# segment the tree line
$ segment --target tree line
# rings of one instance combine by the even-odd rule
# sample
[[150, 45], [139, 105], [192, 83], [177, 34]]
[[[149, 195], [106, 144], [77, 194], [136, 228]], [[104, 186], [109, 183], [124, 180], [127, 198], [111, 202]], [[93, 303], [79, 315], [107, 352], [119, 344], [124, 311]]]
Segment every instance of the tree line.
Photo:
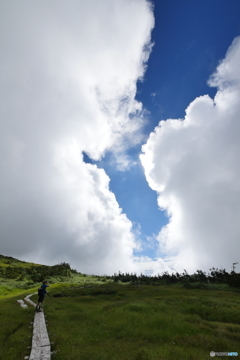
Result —
[[[116, 282], [129, 283], [135, 285], [166, 285], [181, 284], [187, 288], [202, 288], [206, 287], [210, 284], [226, 284], [235, 288], [240, 288], [240, 273], [236, 273], [234, 270], [229, 273], [224, 269], [213, 268], [209, 269], [209, 273], [198, 270], [193, 274], [190, 275], [185, 269], [183, 273], [176, 272], [171, 274], [167, 271], [154, 276], [143, 275], [142, 272], [139, 276], [135, 273], [121, 273], [120, 271], [111, 276], [105, 276], [106, 279], [114, 280], [112, 281]], [[54, 266], [40, 265], [31, 265], [27, 267], [16, 265], [13, 266], [13, 262], [18, 260], [13, 258], [1, 255], [0, 256], [0, 260], [2, 260], [9, 266], [0, 266], [0, 278], [13, 279], [21, 281], [25, 280], [34, 282], [39, 282], [52, 277], [66, 277], [71, 278], [73, 274], [82, 274], [71, 268], [70, 264], [63, 262]], [[103, 276], [95, 276], [101, 278]]]
[[240, 274], [233, 271], [229, 273], [224, 269], [213, 268], [209, 269], [210, 272], [207, 274], [201, 270], [197, 270], [194, 274], [190, 275], [188, 273], [185, 269], [183, 273], [176, 272], [171, 274], [166, 271], [156, 276], [149, 276], [141, 274], [138, 276], [134, 273], [121, 273], [120, 271], [112, 276], [108, 276], [109, 279], [113, 279], [115, 283], [116, 282], [129, 283], [136, 285], [140, 284], [149, 285], [170, 285], [178, 283], [190, 288], [195, 286], [190, 286], [198, 284], [199, 287], [205, 287], [210, 284], [227, 284], [232, 287], [236, 287], [240, 288]]

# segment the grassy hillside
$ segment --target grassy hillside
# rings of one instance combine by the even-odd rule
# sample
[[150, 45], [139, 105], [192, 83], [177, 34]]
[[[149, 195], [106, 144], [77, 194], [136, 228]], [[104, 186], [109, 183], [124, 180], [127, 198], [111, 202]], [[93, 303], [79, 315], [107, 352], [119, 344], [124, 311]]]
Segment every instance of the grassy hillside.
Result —
[[[54, 342], [52, 349], [58, 352], [51, 357], [57, 360], [160, 360], [204, 360], [210, 358], [209, 351], [224, 352], [236, 351], [240, 354], [240, 300], [238, 291], [230, 291], [202, 289], [185, 288], [177, 286], [167, 286], [137, 285], [117, 283], [103, 277], [97, 277], [80, 274], [73, 271], [60, 282], [56, 282], [56, 277], [50, 278], [50, 292], [44, 301], [44, 309], [48, 322], [48, 329], [50, 340]], [[1, 295], [0, 318], [0, 352], [5, 360], [20, 359], [31, 353], [27, 346], [31, 345], [32, 329], [29, 324], [34, 318], [34, 308], [23, 309], [16, 305], [16, 300], [35, 291], [37, 287], [27, 289], [19, 288], [11, 289], [19, 292], [17, 297], [9, 291], [6, 295]], [[34, 294], [33, 301], [38, 300]], [[10, 278], [4, 280], [11, 282]]]
[[0, 267], [19, 266], [24, 268], [28, 268], [32, 266], [41, 266], [41, 265], [33, 263], [30, 263], [16, 259], [12, 257], [6, 256], [0, 254]]
[[51, 284], [68, 283], [81, 285], [92, 283], [103, 283], [108, 280], [105, 277], [82, 274], [71, 268], [69, 264], [65, 263], [58, 264], [53, 266], [49, 266], [25, 262], [6, 256], [0, 255], [0, 299], [17, 294], [25, 293], [25, 290], [36, 291], [42, 281], [46, 278]]

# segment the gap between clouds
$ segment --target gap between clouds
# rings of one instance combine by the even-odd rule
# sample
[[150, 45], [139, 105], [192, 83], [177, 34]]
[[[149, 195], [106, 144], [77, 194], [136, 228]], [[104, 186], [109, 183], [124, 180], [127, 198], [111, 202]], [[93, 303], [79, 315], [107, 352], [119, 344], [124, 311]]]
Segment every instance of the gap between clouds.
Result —
[[141, 130], [144, 120], [143, 105], [135, 100], [137, 81], [143, 77], [147, 60], [151, 50], [150, 36], [154, 21], [150, 3], [144, 0], [122, 0], [115, 3], [111, 0], [80, 2], [72, 0], [66, 5], [64, 1], [12, 4], [6, 1], [1, 2], [1, 54], [1, 123], [0, 148], [1, 186], [0, 221], [1, 251], [5, 254], [41, 263], [53, 264], [60, 261], [67, 261], [82, 272], [100, 274], [118, 271], [140, 272], [147, 269], [156, 273], [167, 270], [204, 269], [219, 263], [226, 267], [235, 260], [235, 249], [238, 244], [239, 192], [239, 140], [239, 39], [235, 40], [226, 57], [210, 80], [210, 85], [219, 87], [214, 101], [207, 96], [195, 99], [188, 107], [185, 119], [169, 120], [160, 123], [143, 148], [141, 159], [149, 185], [158, 193], [158, 205], [169, 214], [169, 223], [158, 235], [160, 250], [166, 252], [166, 259], [135, 258], [132, 252], [140, 246], [132, 231], [132, 224], [119, 207], [114, 195], [109, 190], [109, 176], [95, 165], [84, 163], [82, 156], [84, 150], [94, 161], [102, 158], [107, 150], [120, 155], [118, 163], [125, 167], [124, 149], [143, 140]]

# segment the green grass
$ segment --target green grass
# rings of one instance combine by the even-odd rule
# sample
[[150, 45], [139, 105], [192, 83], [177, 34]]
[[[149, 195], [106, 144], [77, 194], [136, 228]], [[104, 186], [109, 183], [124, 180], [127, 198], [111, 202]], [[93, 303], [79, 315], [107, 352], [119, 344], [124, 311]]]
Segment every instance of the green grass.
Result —
[[[7, 297], [12, 296], [23, 293], [27, 290], [31, 292], [32, 288], [34, 293], [36, 291], [40, 284], [39, 282], [34, 283], [33, 281], [25, 280], [21, 281], [12, 279], [0, 278], [0, 299], [3, 299]], [[50, 280], [51, 284], [57, 284], [58, 287], [60, 284], [69, 283], [69, 282], [73, 285], [82, 286], [86, 286], [90, 284], [103, 284], [113, 280], [108, 280], [103, 277], [99, 277], [92, 275], [85, 275], [79, 274], [74, 274], [70, 277], [72, 278], [59, 276], [60, 277], [51, 277]]]
[[19, 260], [11, 257], [7, 257], [2, 255], [0, 255], [0, 267], [17, 266], [25, 267], [26, 268], [33, 266], [41, 266], [41, 265], [33, 263], [31, 263]]
[[[182, 285], [166, 286], [135, 285], [117, 283], [107, 280], [106, 278], [79, 274], [72, 274], [71, 278], [58, 277], [50, 279], [51, 283], [50, 291], [43, 304], [48, 321], [49, 340], [55, 342], [51, 349], [58, 352], [51, 357], [57, 360], [194, 360], [210, 359], [209, 351], [236, 351], [240, 353], [240, 303], [239, 292], [230, 290], [228, 286], [223, 284], [207, 285], [203, 288], [196, 283], [185, 289]], [[40, 284], [27, 280], [20, 281], [1, 278], [0, 285], [0, 358], [6, 360], [22, 359], [30, 353], [32, 330], [30, 323], [34, 317], [34, 308], [30, 306], [25, 310], [16, 303], [16, 299], [22, 299], [27, 295], [36, 291]], [[6, 261], [16, 261], [0, 257], [0, 266], [7, 266]], [[36, 302], [38, 297], [35, 295], [31, 298]]]
[[[162, 287], [121, 285], [111, 283], [102, 286], [96, 285], [92, 288], [78, 289], [71, 286], [59, 286], [52, 290], [51, 297], [45, 299], [45, 312], [48, 316], [49, 332], [50, 339], [54, 342], [53, 350], [60, 350], [52, 358], [58, 360], [98, 360], [102, 359], [117, 360], [127, 359], [131, 360], [146, 359], [185, 360], [208, 359], [210, 351], [240, 351], [240, 302], [239, 295], [233, 292], [178, 289], [166, 286]], [[53, 297], [57, 293], [62, 297]]]
[[[0, 349], [1, 359], [11, 360], [16, 359], [24, 359], [24, 356], [29, 355], [29, 350], [26, 348], [31, 345], [31, 341], [32, 329], [30, 329], [30, 322], [33, 321], [34, 316], [33, 312], [31, 308], [24, 309], [19, 306], [15, 301], [20, 297], [12, 297], [7, 299], [1, 299], [0, 305]], [[20, 299], [29, 294], [25, 291]]]

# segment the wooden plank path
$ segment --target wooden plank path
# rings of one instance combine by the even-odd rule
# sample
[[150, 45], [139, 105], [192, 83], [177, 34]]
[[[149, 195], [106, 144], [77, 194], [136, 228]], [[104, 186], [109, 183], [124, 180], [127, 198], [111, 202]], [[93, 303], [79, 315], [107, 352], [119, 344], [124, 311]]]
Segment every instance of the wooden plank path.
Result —
[[[51, 346], [47, 330], [45, 320], [44, 313], [43, 311], [41, 312], [36, 312], [35, 314], [33, 326], [33, 330], [32, 347], [30, 356], [25, 358], [25, 359], [34, 360], [50, 360], [51, 358]], [[32, 295], [36, 294], [38, 293], [33, 293], [35, 294], [31, 294], [24, 298], [24, 302], [25, 301], [35, 307], [37, 307], [35, 303], [29, 299]]]

